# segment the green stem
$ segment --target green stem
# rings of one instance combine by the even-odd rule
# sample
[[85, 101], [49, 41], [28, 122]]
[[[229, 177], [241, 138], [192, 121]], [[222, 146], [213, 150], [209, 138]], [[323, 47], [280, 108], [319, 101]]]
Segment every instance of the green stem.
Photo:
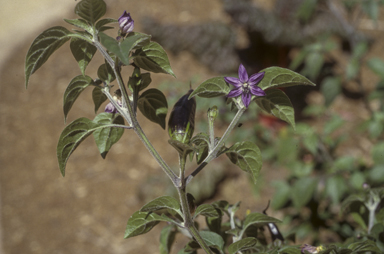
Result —
[[184, 226], [192, 236], [194, 239], [207, 254], [213, 254], [213, 253], [200, 235], [194, 224], [189, 208], [186, 192], [185, 190], [186, 190], [185, 186], [180, 186], [182, 187], [177, 187], [179, 197], [184, 218]]
[[[116, 77], [117, 82], [120, 89], [122, 93], [123, 99], [123, 108], [119, 111], [123, 116], [132, 126], [135, 132], [148, 150], [158, 163], [166, 174], [171, 180], [175, 187], [180, 186], [180, 180], [166, 163], [148, 139], [141, 127], [137, 119], [133, 109], [125, 86], [123, 82], [119, 68], [110, 56], [102, 46], [98, 40], [97, 34], [94, 34], [93, 39], [93, 43], [103, 56], [112, 68]], [[127, 112], [124, 107], [127, 107]]]
[[228, 137], [230, 132], [236, 127], [243, 113], [245, 112], [246, 108], [244, 107], [239, 109], [235, 116], [232, 120], [225, 132], [218, 142], [214, 147], [213, 150], [209, 152], [209, 153], [203, 162], [186, 178], [186, 184], [188, 184], [192, 179], [195, 176], [212, 160], [217, 157], [218, 152], [224, 144]]

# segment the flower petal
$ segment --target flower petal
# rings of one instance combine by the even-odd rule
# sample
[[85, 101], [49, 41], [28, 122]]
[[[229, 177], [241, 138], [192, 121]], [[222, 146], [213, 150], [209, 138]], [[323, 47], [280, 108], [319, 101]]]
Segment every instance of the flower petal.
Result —
[[236, 87], [236, 88], [240, 88], [242, 85], [241, 81], [237, 78], [233, 77], [224, 77], [224, 80], [228, 83]]
[[104, 112], [112, 113], [116, 113], [117, 111], [117, 110], [111, 102], [109, 102], [106, 106]]
[[240, 78], [241, 83], [245, 83], [248, 82], [248, 76], [247, 72], [245, 68], [241, 63], [238, 70], [239, 80]]
[[235, 88], [230, 91], [227, 96], [227, 97], [231, 98], [236, 97], [242, 94], [243, 92], [242, 88], [241, 87], [239, 88]]
[[262, 73], [258, 73], [252, 74], [248, 81], [248, 84], [251, 85], [255, 85], [261, 81], [263, 79], [265, 72], [260, 72]]
[[243, 93], [242, 96], [242, 100], [245, 107], [248, 108], [249, 104], [250, 104], [252, 95], [249, 93]]
[[251, 94], [255, 95], [256, 96], [265, 96], [266, 94], [263, 89], [262, 89], [259, 87], [255, 85], [250, 85], [249, 87]]

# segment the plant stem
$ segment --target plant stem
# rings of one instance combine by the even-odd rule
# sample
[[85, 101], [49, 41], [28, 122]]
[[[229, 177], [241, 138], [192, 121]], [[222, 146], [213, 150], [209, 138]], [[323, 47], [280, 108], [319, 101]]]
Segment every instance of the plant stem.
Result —
[[180, 199], [181, 206], [184, 218], [184, 226], [192, 236], [194, 239], [207, 254], [213, 254], [213, 253], [200, 235], [194, 224], [189, 208], [186, 192], [186, 186], [184, 185], [180, 187], [177, 187], [178, 194]]
[[209, 152], [209, 153], [203, 162], [186, 178], [186, 184], [188, 184], [192, 179], [195, 176], [212, 160], [217, 157], [217, 154], [224, 144], [228, 137], [230, 132], [232, 131], [239, 121], [241, 116], [245, 112], [246, 108], [244, 107], [240, 108], [226, 130], [223, 135], [218, 142], [214, 147], [212, 151]]
[[[102, 46], [98, 40], [97, 34], [94, 34], [93, 39], [93, 43], [113, 69], [119, 87], [122, 93], [123, 99], [123, 107], [119, 111], [123, 116], [132, 126], [135, 132], [143, 143], [150, 153], [152, 155], [175, 186], [180, 186], [180, 180], [166, 163], [148, 139], [141, 127], [137, 119], [133, 109], [125, 86], [123, 82], [119, 68], [113, 60]], [[127, 112], [124, 107], [127, 107]]]

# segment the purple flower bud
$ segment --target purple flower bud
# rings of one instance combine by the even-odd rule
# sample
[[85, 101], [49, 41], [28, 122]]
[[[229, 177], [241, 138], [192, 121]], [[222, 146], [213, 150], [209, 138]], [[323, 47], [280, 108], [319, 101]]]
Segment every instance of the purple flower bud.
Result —
[[111, 113], [117, 113], [117, 110], [114, 105], [110, 102], [106, 105], [104, 112]]
[[[115, 106], [110, 102], [106, 105], [104, 112], [111, 113], [115, 113], [113, 114], [117, 113], [117, 110]], [[114, 97], [113, 95], [114, 102], [115, 100], [120, 107], [122, 104], [119, 98], [121, 96], [116, 95]], [[114, 93], [119, 93], [120, 91], [118, 90]]]
[[129, 12], [128, 14], [125, 10], [124, 12], [120, 17], [118, 20], [121, 31], [121, 32], [123, 35], [132, 31], [134, 27], [134, 21], [131, 17]]

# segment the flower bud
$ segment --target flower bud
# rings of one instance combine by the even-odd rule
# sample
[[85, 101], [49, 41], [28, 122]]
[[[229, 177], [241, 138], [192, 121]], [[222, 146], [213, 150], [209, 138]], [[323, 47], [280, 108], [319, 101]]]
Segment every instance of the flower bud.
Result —
[[196, 107], [196, 102], [195, 97], [189, 100], [188, 98], [193, 91], [191, 88], [188, 93], [181, 97], [176, 103], [170, 115], [168, 126], [168, 133], [171, 139], [181, 142], [185, 144], [189, 143], [194, 131], [194, 127], [195, 123], [194, 123]]
[[[117, 110], [115, 106], [110, 102], [106, 105], [104, 112], [111, 113], [115, 113], [113, 114], [117, 113]], [[113, 96], [113, 100], [116, 101], [119, 106], [123, 105], [122, 104], [120, 99], [121, 97], [121, 93], [120, 89], [119, 89], [115, 91], [115, 95]]]
[[128, 14], [125, 10], [124, 12], [120, 17], [118, 20], [119, 25], [121, 32], [122, 35], [124, 35], [132, 31], [134, 27], [134, 21], [131, 17], [129, 12]]

